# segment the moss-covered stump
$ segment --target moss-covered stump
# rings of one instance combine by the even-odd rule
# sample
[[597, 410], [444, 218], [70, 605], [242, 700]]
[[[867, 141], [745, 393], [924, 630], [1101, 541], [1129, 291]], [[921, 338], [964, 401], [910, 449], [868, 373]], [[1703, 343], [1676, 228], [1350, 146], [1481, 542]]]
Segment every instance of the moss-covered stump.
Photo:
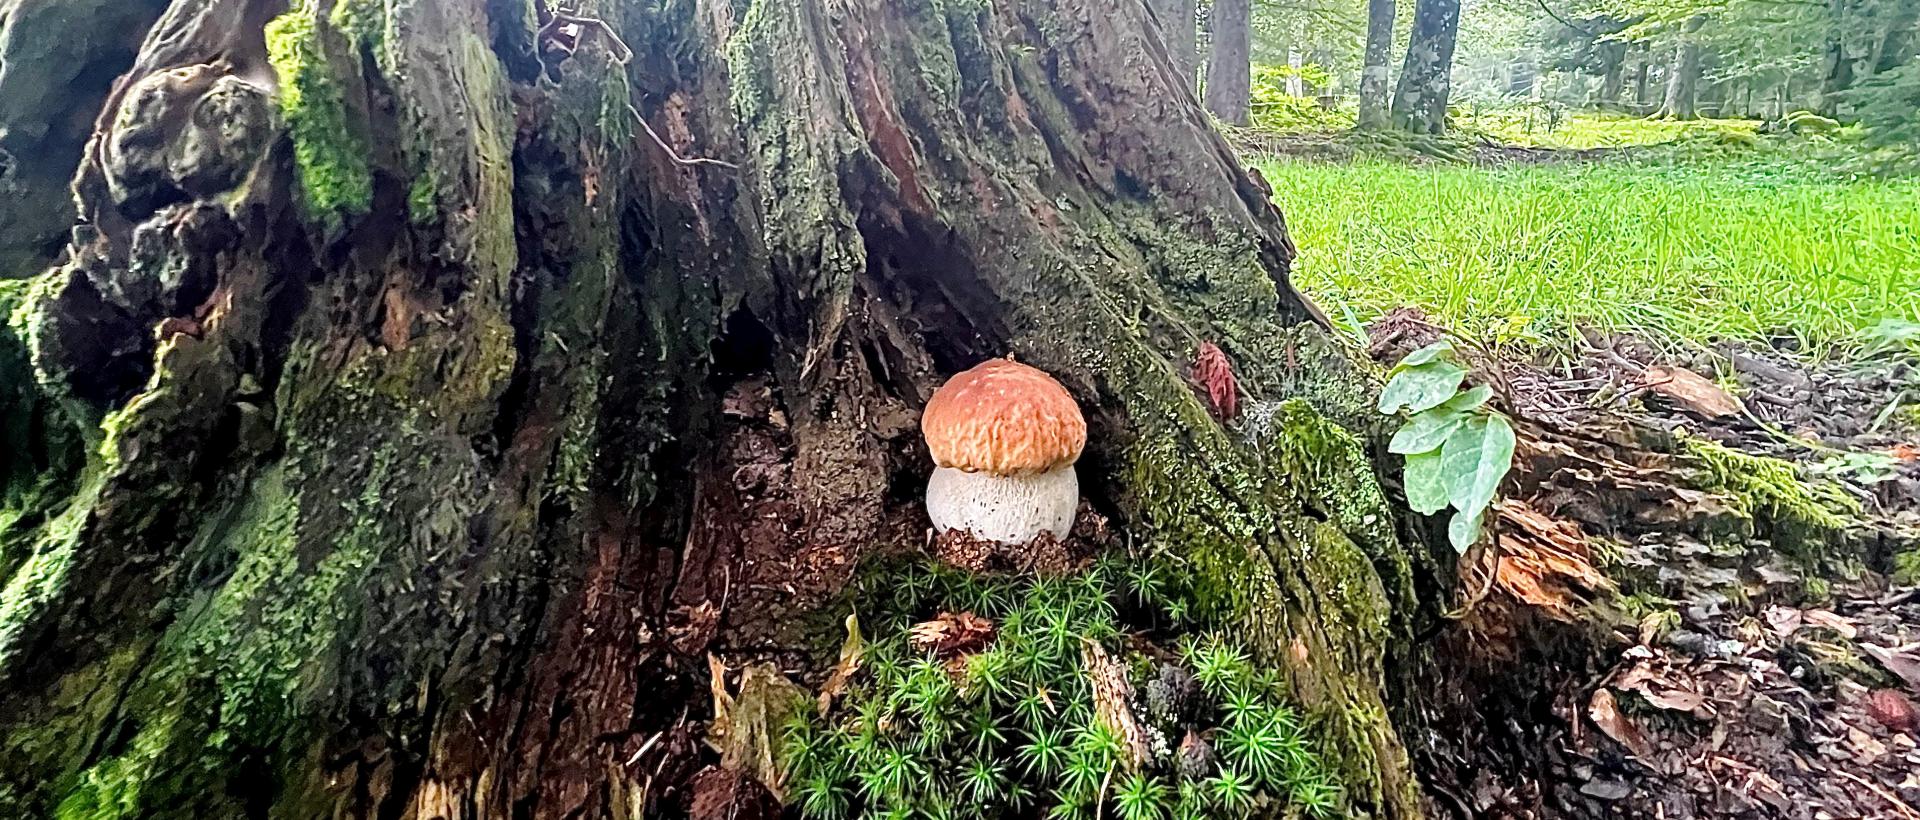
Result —
[[[707, 656], [797, 659], [862, 555], [917, 546], [926, 524], [917, 499], [928, 465], [913, 420], [942, 375], [1006, 353], [1058, 375], [1089, 412], [1094, 442], [1082, 474], [1090, 503], [1199, 569], [1196, 608], [1237, 630], [1317, 734], [1348, 814], [1417, 817], [1417, 792], [1389, 716], [1382, 659], [1402, 648], [1414, 604], [1408, 558], [1363, 446], [1366, 377], [1335, 349], [1286, 279], [1292, 251], [1283, 223], [1175, 76], [1143, 5], [1107, 0], [583, 4], [564, 17], [516, 0], [407, 3], [372, 0], [181, 0], [166, 11], [102, 104], [74, 184], [81, 218], [61, 263], [24, 292], [0, 346], [0, 368], [36, 374], [3, 395], [37, 422], [5, 431], [43, 454], [7, 469], [0, 624], [0, 813], [24, 816], [618, 816], [694, 810], [697, 724], [708, 715]], [[1227, 352], [1253, 412], [1223, 425], [1188, 384], [1187, 363], [1203, 340]]]

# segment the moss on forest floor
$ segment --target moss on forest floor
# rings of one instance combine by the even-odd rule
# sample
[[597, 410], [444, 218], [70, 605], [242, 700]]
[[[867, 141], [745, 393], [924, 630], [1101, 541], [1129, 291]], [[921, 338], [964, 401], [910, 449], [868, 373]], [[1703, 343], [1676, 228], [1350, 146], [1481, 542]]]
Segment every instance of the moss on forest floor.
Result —
[[[1288, 705], [1280, 674], [1261, 667], [1237, 642], [1195, 620], [1191, 572], [1163, 559], [1106, 559], [1077, 576], [1037, 579], [976, 577], [948, 569], [917, 564], [869, 575], [856, 599], [875, 633], [860, 655], [860, 670], [827, 720], [803, 714], [787, 731], [782, 753], [793, 771], [792, 798], [807, 817], [892, 816], [915, 810], [935, 817], [1021, 809], [1053, 817], [1194, 818], [1266, 812], [1325, 817], [1339, 814], [1339, 787], [1313, 736], [1316, 726]], [[1127, 684], [1114, 690], [1107, 660]], [[1114, 697], [1129, 718], [1111, 719]]]

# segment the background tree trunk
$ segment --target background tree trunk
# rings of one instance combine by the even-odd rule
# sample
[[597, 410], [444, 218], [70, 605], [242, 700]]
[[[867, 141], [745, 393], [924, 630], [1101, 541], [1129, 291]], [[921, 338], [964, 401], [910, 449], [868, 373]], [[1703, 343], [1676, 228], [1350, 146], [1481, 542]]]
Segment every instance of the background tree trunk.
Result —
[[[1085, 497], [1141, 542], [1190, 559], [1216, 591], [1207, 616], [1245, 636], [1319, 726], [1355, 814], [1419, 816], [1418, 794], [1389, 714], [1418, 621], [1407, 550], [1365, 454], [1378, 436], [1362, 377], [1287, 282], [1293, 251], [1279, 214], [1181, 86], [1143, 5], [1118, 1], [581, 3], [607, 24], [548, 19], [517, 0], [178, 0], [145, 33], [143, 45], [104, 98], [96, 71], [45, 75], [36, 97], [97, 109], [92, 140], [76, 158], [77, 225], [62, 260], [32, 281], [0, 289], [25, 322], [0, 335], [8, 436], [30, 439], [44, 452], [0, 471], [0, 816], [632, 817], [686, 812], [709, 715], [709, 653], [730, 664], [779, 658], [817, 686], [838, 598], [861, 558], [916, 550], [929, 468], [914, 420], [945, 374], [1008, 352], [1059, 375], [1088, 411], [1093, 443], [1080, 466]], [[1250, 421], [1231, 430], [1212, 419], [1183, 375], [1198, 341], [1218, 343], [1235, 362]], [[97, 16], [13, 17], [2, 42], [87, 43], [104, 30]], [[5, 251], [42, 253], [9, 234]]]
[[1389, 65], [1397, 5], [1396, 0], [1369, 0], [1362, 75], [1359, 87], [1359, 110], [1357, 124], [1361, 130], [1383, 129], [1389, 122], [1390, 69]]
[[1640, 107], [1638, 113], [1645, 113], [1646, 109], [1650, 102], [1649, 93], [1650, 81], [1650, 74], [1653, 62], [1653, 57], [1650, 46], [1644, 43], [1639, 45], [1638, 50], [1640, 54], [1636, 67], [1634, 81], [1634, 98], [1636, 106]]
[[1188, 89], [1197, 88], [1198, 73], [1197, 22], [1196, 0], [1154, 0], [1153, 7], [1156, 18], [1160, 24], [1172, 64]]
[[1698, 83], [1702, 70], [1702, 50], [1696, 36], [1705, 23], [1705, 17], [1697, 15], [1686, 20], [1674, 51], [1674, 58], [1668, 73], [1663, 103], [1657, 116], [1668, 119], [1691, 120], [1696, 118], [1695, 107]]
[[1618, 105], [1625, 81], [1625, 68], [1628, 44], [1623, 42], [1604, 42], [1595, 45], [1602, 53], [1603, 70], [1598, 100], [1602, 107], [1612, 108]]
[[1828, 0], [1828, 28], [1822, 61], [1822, 77], [1818, 101], [1820, 113], [1830, 117], [1837, 116], [1845, 93], [1852, 85], [1854, 77], [1853, 62], [1847, 51], [1847, 0]]
[[1395, 93], [1391, 115], [1395, 127], [1418, 133], [1439, 134], [1444, 132], [1451, 81], [1451, 65], [1457, 38], [1460, 9], [1459, 0], [1418, 0], [1415, 6], [1415, 17], [1403, 66]]
[[1249, 124], [1251, 32], [1251, 0], [1214, 0], [1210, 15], [1211, 35], [1204, 94], [1206, 109], [1220, 121], [1242, 127]]

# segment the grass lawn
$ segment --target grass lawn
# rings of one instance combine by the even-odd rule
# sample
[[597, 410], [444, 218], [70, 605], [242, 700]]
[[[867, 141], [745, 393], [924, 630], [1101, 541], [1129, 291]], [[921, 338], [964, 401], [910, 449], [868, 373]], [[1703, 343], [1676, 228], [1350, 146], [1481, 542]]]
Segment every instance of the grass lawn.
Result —
[[1840, 354], [1883, 318], [1920, 321], [1920, 179], [1848, 181], [1780, 158], [1743, 160], [1723, 157], [1680, 162], [1626, 160], [1538, 165], [1416, 167], [1381, 160], [1341, 164], [1288, 160], [1254, 160], [1272, 183], [1299, 248], [1295, 281], [1336, 319], [1363, 323], [1396, 306], [1413, 304], [1462, 331], [1553, 346], [1575, 339], [1576, 326], [1635, 331], [1669, 344], [1789, 334], [1816, 355]]

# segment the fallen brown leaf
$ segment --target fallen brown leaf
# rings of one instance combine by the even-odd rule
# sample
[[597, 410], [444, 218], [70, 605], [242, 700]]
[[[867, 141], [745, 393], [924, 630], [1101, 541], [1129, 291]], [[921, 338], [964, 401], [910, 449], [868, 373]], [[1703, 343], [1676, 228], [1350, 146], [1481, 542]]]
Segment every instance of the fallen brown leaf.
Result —
[[917, 649], [930, 652], [942, 658], [975, 653], [984, 648], [996, 632], [992, 622], [971, 612], [943, 612], [934, 619], [914, 625], [910, 630], [910, 643]]
[[1611, 690], [1603, 687], [1595, 692], [1589, 702], [1589, 717], [1602, 732], [1626, 748], [1637, 757], [1646, 758], [1651, 756], [1651, 746], [1637, 726], [1630, 722], [1619, 712], [1617, 702]]
[[1685, 410], [1705, 418], [1714, 419], [1740, 415], [1741, 407], [1739, 401], [1712, 381], [1693, 371], [1680, 367], [1657, 366], [1647, 369], [1648, 389], [1666, 397]]
[[856, 615], [850, 613], [845, 620], [847, 636], [841, 648], [838, 660], [828, 678], [823, 684], [817, 699], [818, 712], [824, 716], [830, 710], [833, 700], [843, 692], [862, 664], [864, 649], [864, 644], [860, 634]]
[[1914, 647], [1904, 647], [1899, 650], [1888, 649], [1874, 644], [1860, 644], [1861, 648], [1888, 670], [1903, 680], [1916, 692], [1920, 692], [1920, 658], [1914, 654]]
[[1920, 728], [1920, 717], [1916, 717], [1916, 708], [1910, 699], [1896, 691], [1889, 689], [1879, 689], [1870, 693], [1866, 700], [1866, 708], [1869, 715], [1886, 728], [1898, 732], [1913, 732]]
[[1806, 625], [1831, 629], [1845, 638], [1851, 640], [1857, 637], [1859, 631], [1850, 620], [1826, 610], [1807, 610], [1802, 614]]

